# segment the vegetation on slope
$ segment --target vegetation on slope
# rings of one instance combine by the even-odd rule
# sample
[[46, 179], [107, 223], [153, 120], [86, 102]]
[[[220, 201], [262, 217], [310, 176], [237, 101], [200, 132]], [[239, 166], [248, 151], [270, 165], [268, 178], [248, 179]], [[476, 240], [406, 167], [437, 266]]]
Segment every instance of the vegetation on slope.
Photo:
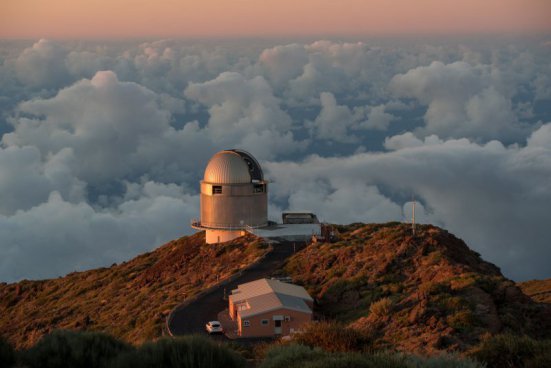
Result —
[[22, 366], [30, 368], [151, 368], [156, 367], [177, 368], [216, 368], [220, 367], [235, 368], [245, 367], [245, 361], [240, 355], [223, 344], [219, 344], [205, 337], [193, 336], [188, 336], [176, 338], [163, 338], [153, 342], [146, 343], [139, 347], [134, 347], [103, 333], [93, 332], [79, 332], [63, 330], [57, 330], [40, 339], [35, 345], [28, 349], [19, 351], [17, 361], [0, 361], [2, 367]]
[[[283, 366], [286, 360], [294, 360], [301, 361], [306, 365], [321, 366], [322, 357], [326, 357], [325, 363], [332, 367], [342, 365], [357, 363], [354, 367], [392, 367], [396, 366], [405, 367], [477, 367], [484, 366], [488, 368], [536, 368], [551, 367], [551, 339], [537, 340], [524, 335], [502, 334], [484, 336], [481, 343], [461, 355], [439, 352], [428, 358], [409, 353], [399, 354], [391, 353], [392, 347], [387, 346], [383, 347], [377, 346], [376, 339], [365, 332], [338, 322], [317, 322], [307, 326], [299, 333], [293, 336], [291, 344], [301, 345], [300, 348], [283, 349], [279, 350], [272, 345], [272, 350], [279, 352], [273, 356], [268, 352], [264, 366], [273, 367]], [[288, 368], [297, 363], [290, 362]]]
[[9, 339], [17, 348], [31, 346], [43, 335], [57, 328], [103, 331], [132, 343], [140, 343], [161, 335], [165, 317], [175, 305], [226, 278], [252, 263], [267, 251], [267, 246], [251, 236], [243, 237], [224, 244], [205, 245], [203, 232], [172, 241], [149, 253], [141, 255], [130, 261], [107, 268], [72, 273], [62, 278], [40, 281], [23, 281], [12, 284], [0, 284], [0, 333]]
[[284, 270], [297, 282], [304, 285], [318, 301], [318, 310], [322, 316], [342, 322], [371, 336], [375, 348], [395, 348], [405, 351], [427, 353], [442, 351], [466, 351], [479, 343], [484, 336], [508, 331], [538, 337], [551, 333], [549, 308], [535, 303], [522, 293], [513, 282], [503, 277], [497, 267], [483, 260], [462, 241], [446, 231], [430, 225], [418, 226], [416, 237], [412, 236], [410, 227], [404, 224], [390, 223], [386, 224], [356, 224], [338, 227], [340, 233], [339, 242], [312, 244], [288, 260]]
[[483, 365], [467, 358], [461, 358], [456, 356], [446, 355], [425, 358], [420, 356], [390, 353], [363, 354], [359, 353], [327, 352], [318, 348], [313, 348], [302, 345], [290, 344], [292, 345], [275, 346], [268, 350], [264, 361], [259, 368], [323, 368], [327, 367], [336, 368], [348, 368], [352, 367], [357, 368], [483, 368]]
[[[14, 352], [5, 341], [2, 345], [11, 352], [7, 360], [1, 358], [6, 356], [0, 354], [0, 367], [57, 368], [151, 368], [157, 367], [172, 368], [207, 368], [212, 367], [243, 368], [247, 365], [243, 356], [229, 344], [215, 341], [206, 337], [196, 336], [188, 336], [175, 338], [164, 338], [135, 347], [103, 333], [82, 331], [57, 330], [44, 336], [32, 347]], [[526, 337], [500, 336], [485, 341], [481, 347], [471, 354], [472, 358], [446, 354], [429, 357], [401, 353], [366, 351], [357, 351], [357, 345], [344, 346], [329, 351], [317, 345], [314, 336], [320, 337], [325, 331], [332, 335], [336, 334], [337, 340], [350, 341], [350, 330], [343, 334], [338, 332], [328, 324], [316, 331], [310, 330], [303, 334], [313, 334], [307, 339], [311, 343], [275, 343], [260, 351], [255, 360], [260, 368], [290, 368], [297, 367], [336, 368], [340, 367], [375, 368], [481, 368], [485, 366], [489, 368], [517, 367], [522, 368], [549, 367], [550, 359], [549, 351], [551, 341], [536, 341]], [[329, 340], [325, 338], [321, 345], [326, 344]]]
[[535, 302], [547, 303], [551, 304], [551, 279], [547, 279], [543, 280], [532, 280], [524, 282], [518, 283], [518, 285], [522, 290], [525, 294], [532, 298]]

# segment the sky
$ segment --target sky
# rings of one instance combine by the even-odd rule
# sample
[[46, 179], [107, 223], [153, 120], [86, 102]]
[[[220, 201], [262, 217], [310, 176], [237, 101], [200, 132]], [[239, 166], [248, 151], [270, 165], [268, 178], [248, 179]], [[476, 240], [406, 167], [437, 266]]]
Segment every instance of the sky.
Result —
[[199, 1], [181, 0], [95, 0], [85, 1], [63, 0], [2, 0], [0, 15], [0, 38], [110, 38], [163, 37], [216, 37], [336, 36], [406, 34], [464, 34], [487, 33], [497, 34], [546, 32], [551, 30], [551, 3], [546, 0], [415, 0], [262, 0], [203, 0]]
[[551, 38], [548, 1], [376, 2], [272, 2], [234, 1], [231, 10], [217, 2], [152, 2], [3, 0], [0, 23], [0, 282], [48, 278], [124, 261], [176, 238], [194, 233], [189, 222], [199, 215], [199, 182], [209, 158], [220, 149], [240, 148], [250, 152], [259, 160], [269, 181], [269, 219], [278, 221], [283, 210], [313, 210], [322, 221], [334, 223], [410, 221], [412, 195], [417, 199], [416, 217], [419, 222], [435, 224], [452, 232], [514, 280], [549, 278], [551, 178]]

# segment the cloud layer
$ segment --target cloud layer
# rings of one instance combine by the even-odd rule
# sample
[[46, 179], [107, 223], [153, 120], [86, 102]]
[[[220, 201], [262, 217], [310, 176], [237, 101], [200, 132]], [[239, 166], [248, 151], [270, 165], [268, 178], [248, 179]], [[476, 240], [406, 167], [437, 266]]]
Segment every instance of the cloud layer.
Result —
[[550, 72], [548, 40], [531, 38], [519, 41], [457, 42], [446, 40], [412, 43], [403, 41], [276, 43], [270, 41], [192, 44], [184, 41], [164, 40], [142, 43], [59, 43], [43, 39], [32, 44], [15, 42], [0, 44], [0, 134], [0, 281], [59, 276], [68, 272], [120, 262], [175, 237], [190, 233], [189, 220], [198, 214], [198, 182], [208, 158], [219, 149], [244, 148], [258, 157], [272, 182], [270, 198], [270, 217], [277, 220], [280, 210], [314, 210], [322, 220], [341, 223], [408, 220], [412, 194], [419, 200], [419, 219], [448, 228], [489, 260], [498, 264], [507, 276], [519, 279], [551, 277], [545, 260], [551, 257], [547, 228], [551, 219], [545, 204], [551, 203], [551, 95], [548, 86]]

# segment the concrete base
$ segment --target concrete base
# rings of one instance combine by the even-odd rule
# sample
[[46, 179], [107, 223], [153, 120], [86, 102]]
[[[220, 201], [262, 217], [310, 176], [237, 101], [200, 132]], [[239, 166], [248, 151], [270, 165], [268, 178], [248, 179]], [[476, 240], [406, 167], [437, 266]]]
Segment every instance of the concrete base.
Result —
[[246, 234], [245, 230], [237, 230], [233, 231], [225, 230], [206, 230], [206, 244], [213, 244], [225, 242], [230, 241]]

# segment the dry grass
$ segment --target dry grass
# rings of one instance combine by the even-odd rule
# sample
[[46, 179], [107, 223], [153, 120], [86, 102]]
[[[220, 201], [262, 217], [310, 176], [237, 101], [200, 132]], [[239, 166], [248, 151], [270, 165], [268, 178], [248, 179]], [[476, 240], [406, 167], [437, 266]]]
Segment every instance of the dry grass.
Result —
[[518, 285], [526, 295], [530, 296], [534, 300], [538, 302], [549, 303], [551, 304], [551, 279], [547, 279], [545, 280], [533, 280], [520, 283]]
[[44, 334], [58, 328], [107, 332], [130, 343], [141, 343], [161, 335], [165, 317], [176, 304], [223, 279], [230, 276], [265, 253], [267, 248], [252, 237], [245, 237], [220, 245], [205, 245], [203, 232], [169, 242], [152, 252], [141, 255], [130, 261], [107, 268], [72, 273], [62, 278], [40, 281], [24, 281], [14, 284], [0, 285], [0, 333], [18, 348], [31, 346]]
[[523, 295], [513, 282], [503, 277], [496, 266], [483, 260], [460, 239], [440, 228], [429, 225], [419, 225], [414, 239], [407, 224], [390, 223], [386, 224], [353, 224], [349, 226], [338, 226], [339, 242], [312, 244], [288, 260], [284, 270], [303, 286], [319, 301], [317, 311], [328, 318], [343, 322], [363, 331], [373, 331], [376, 338], [375, 345], [403, 350], [430, 354], [440, 351], [463, 351], [477, 344], [484, 334], [497, 332], [503, 329], [539, 337], [551, 334], [551, 310], [533, 302]]

